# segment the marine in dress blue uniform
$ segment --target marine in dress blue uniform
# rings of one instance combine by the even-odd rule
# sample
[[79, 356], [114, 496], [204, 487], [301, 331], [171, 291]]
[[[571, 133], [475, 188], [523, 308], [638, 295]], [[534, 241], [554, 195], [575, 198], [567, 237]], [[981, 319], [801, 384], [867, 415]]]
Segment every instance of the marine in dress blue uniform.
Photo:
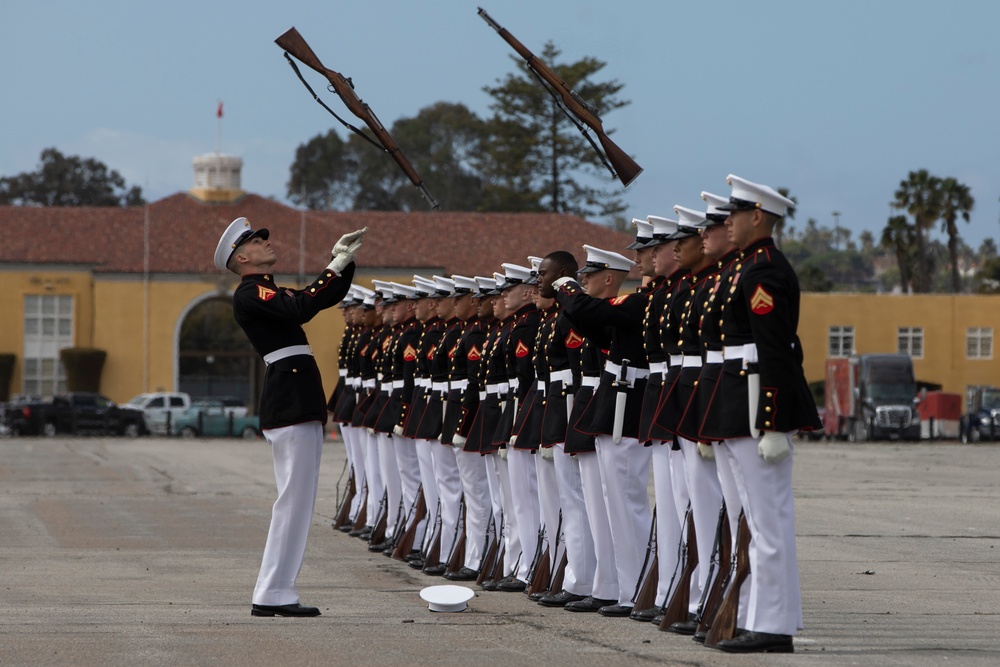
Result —
[[262, 431], [272, 448], [278, 497], [274, 505], [260, 572], [253, 595], [252, 616], [317, 616], [319, 609], [301, 605], [295, 582], [302, 563], [315, 503], [327, 403], [320, 374], [302, 326], [324, 309], [334, 306], [348, 293], [354, 272], [354, 255], [361, 246], [367, 228], [343, 236], [333, 248], [331, 264], [309, 286], [301, 290], [278, 287], [270, 271], [277, 260], [266, 229], [253, 230], [247, 218], [238, 218], [222, 233], [213, 259], [220, 270], [228, 269], [242, 278], [233, 295], [234, 317], [267, 365], [258, 412]]

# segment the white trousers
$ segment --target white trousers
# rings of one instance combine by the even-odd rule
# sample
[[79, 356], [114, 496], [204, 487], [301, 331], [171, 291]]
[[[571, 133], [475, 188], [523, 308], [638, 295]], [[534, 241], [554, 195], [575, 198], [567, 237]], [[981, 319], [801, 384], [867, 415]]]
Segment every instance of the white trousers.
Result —
[[378, 451], [379, 462], [382, 479], [385, 485], [385, 490], [387, 497], [387, 505], [385, 509], [387, 518], [385, 535], [387, 540], [396, 537], [396, 528], [399, 521], [403, 494], [400, 476], [395, 451], [395, 441], [387, 433], [377, 433]]
[[517, 570], [525, 574], [516, 578], [527, 581], [537, 544], [540, 525], [539, 493], [536, 467], [534, 459], [538, 458], [531, 451], [507, 448], [507, 461], [510, 480], [510, 504], [513, 514], [516, 518], [515, 524], [521, 549], [521, 558]]
[[651, 445], [651, 463], [654, 480], [654, 494], [656, 506], [656, 524], [658, 575], [658, 582], [655, 605], [659, 607], [665, 605], [672, 591], [672, 581], [678, 576], [679, 548], [681, 537], [681, 521], [677, 510], [670, 464], [671, 456], [670, 443]]
[[366, 497], [366, 440], [356, 427], [345, 424], [339, 424], [341, 436], [344, 441], [348, 464], [353, 473], [355, 481], [356, 493], [351, 505], [350, 518], [352, 523], [356, 520]]
[[316, 500], [324, 433], [322, 422], [315, 421], [280, 428], [263, 430], [263, 434], [271, 446], [277, 493], [277, 498], [272, 508], [272, 514], [260, 570], [252, 598], [253, 604], [277, 606], [298, 603], [300, 598], [295, 582], [302, 565]]
[[588, 519], [580, 468], [580, 456], [566, 455], [563, 444], [557, 444], [553, 446], [554, 455], [553, 464], [562, 515], [562, 540], [567, 556], [567, 564], [564, 572], [563, 589], [577, 595], [591, 595], [593, 590], [594, 574], [597, 565], [593, 537]]
[[[735, 553], [739, 518], [742, 508], [742, 502], [734, 475], [729, 450], [717, 443], [712, 447], [715, 454], [716, 468], [726, 509], [730, 530], [730, 543], [732, 547], [731, 553]], [[738, 608], [737, 628], [746, 628], [750, 586], [742, 585], [740, 592], [740, 600]], [[732, 562], [724, 564], [720, 570], [723, 577], [727, 576], [732, 568]]]
[[[420, 465], [414, 439], [395, 435], [391, 437], [401, 484], [403, 521], [402, 530], [406, 530], [415, 518], [414, 512], [416, 500], [421, 486]], [[415, 534], [414, 544], [420, 545], [423, 535], [422, 526], [419, 526]]]
[[466, 533], [465, 554], [465, 567], [479, 571], [488, 541], [493, 537], [488, 535], [491, 511], [492, 511], [486, 459], [477, 452], [466, 452], [455, 448], [456, 463], [460, 473], [463, 496], [465, 501], [465, 529]]
[[377, 435], [369, 432], [367, 428], [359, 427], [356, 432], [363, 441], [365, 449], [366, 469], [365, 467], [366, 486], [368, 490], [366, 516], [366, 526], [373, 527], [378, 517], [379, 507], [386, 489], [382, 477]]
[[518, 517], [513, 508], [512, 491], [508, 461], [498, 454], [486, 457], [492, 461], [496, 474], [497, 490], [499, 494], [503, 513], [503, 536], [505, 547], [505, 554], [503, 566], [503, 577], [513, 576], [518, 579], [526, 581], [530, 567], [530, 555], [522, 556], [523, 547], [518, 526]]
[[720, 446], [728, 450], [735, 478], [752, 536], [750, 547], [750, 590], [746, 628], [750, 631], [793, 635], [802, 627], [802, 612], [796, 551], [794, 507], [792, 488], [792, 476], [793, 452], [779, 463], [767, 463], [758, 454], [758, 439], [742, 438], [726, 441]]
[[454, 448], [449, 445], [443, 445], [438, 441], [432, 441], [431, 451], [432, 455], [434, 474], [440, 506], [440, 551], [442, 563], [446, 561], [455, 544], [460, 515], [463, 486]]
[[560, 519], [560, 502], [554, 460], [547, 460], [542, 457], [540, 449], [533, 457], [536, 472], [537, 484], [537, 503], [540, 513], [540, 522], [545, 538], [543, 547], [545, 556], [549, 559], [550, 573], [554, 573], [563, 552], [565, 546], [560, 546], [560, 537], [557, 532], [561, 530]]
[[652, 520], [647, 491], [651, 452], [634, 438], [623, 438], [617, 445], [609, 435], [600, 435], [595, 438], [610, 525], [614, 544], [615, 560], [618, 576], [618, 603], [623, 606], [630, 606], [639, 576]]
[[697, 570], [697, 577], [692, 577], [691, 605], [689, 612], [696, 613], [703, 592], [708, 584], [708, 575], [711, 568], [711, 559], [714, 548], [722, 499], [721, 489], [714, 459], [704, 459], [698, 452], [696, 443], [679, 437], [680, 453], [683, 457], [685, 475], [688, 489], [695, 528], [699, 564]]
[[595, 556], [595, 564], [591, 594], [593, 598], [619, 600], [619, 588], [614, 546], [604, 489], [598, 456], [596, 452], [576, 454], [579, 463], [582, 487]]
[[432, 538], [433, 528], [436, 524], [436, 518], [439, 500], [437, 484], [434, 472], [433, 447], [441, 447], [436, 440], [416, 439], [409, 439], [413, 444], [418, 462], [420, 485], [426, 506], [426, 515], [419, 530], [421, 534], [416, 536], [413, 543], [413, 548], [424, 552], [426, 546], [425, 542]]

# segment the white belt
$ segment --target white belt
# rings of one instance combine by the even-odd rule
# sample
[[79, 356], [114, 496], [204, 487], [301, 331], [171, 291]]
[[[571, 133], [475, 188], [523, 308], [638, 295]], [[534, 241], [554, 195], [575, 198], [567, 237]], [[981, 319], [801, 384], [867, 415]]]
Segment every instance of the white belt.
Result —
[[592, 376], [582, 376], [581, 381], [581, 386], [595, 388], [598, 386], [600, 378]]
[[381, 382], [379, 386], [380, 391], [390, 393], [394, 384], [392, 382]]
[[313, 354], [310, 345], [293, 345], [276, 350], [264, 355], [263, 359], [265, 364], [269, 365], [285, 358], [293, 356], [305, 355], [312, 356]]
[[[645, 379], [649, 374], [648, 368], [636, 368], [629, 366], [626, 372], [626, 379], [630, 385], [639, 379]], [[616, 379], [620, 377], [621, 371], [620, 365], [606, 360], [605, 367], [605, 372], [612, 374]]]
[[756, 346], [753, 342], [748, 344], [733, 346], [724, 346], [724, 360], [744, 360], [744, 366], [751, 363], [757, 363], [758, 359]]
[[479, 400], [480, 402], [485, 401], [485, 400], [487, 396], [487, 392], [483, 391], [479, 391], [481, 392], [478, 392]]
[[700, 368], [702, 365], [702, 360], [700, 356], [696, 355], [684, 355], [682, 365], [685, 368]]
[[561, 382], [565, 385], [568, 386], [573, 384], [573, 376], [572, 369], [564, 369], [562, 370], [550, 372], [550, 382]]
[[511, 378], [507, 384], [509, 390], [517, 391], [519, 387], [519, 380], [516, 378]]
[[452, 381], [450, 385], [451, 389], [460, 391], [464, 392], [468, 387], [468, 379], [462, 379], [460, 380]]
[[724, 356], [722, 351], [707, 351], [706, 360], [706, 364], [721, 364], [724, 360]]
[[346, 378], [347, 374], [347, 370], [346, 368], [342, 368], [338, 370], [338, 373], [341, 378]]
[[391, 384], [392, 389], [400, 389], [404, 387], [404, 380], [394, 380]]
[[448, 382], [432, 382], [431, 386], [433, 391], [448, 392]]
[[649, 366], [649, 370], [650, 374], [658, 373], [662, 375], [666, 372], [668, 365], [668, 361], [664, 361], [660, 362], [650, 362]]
[[486, 385], [486, 394], [496, 396], [506, 392], [504, 388], [507, 383], [491, 383]]
[[544, 393], [546, 389], [546, 385], [547, 383], [543, 380], [538, 380], [537, 385], [537, 389], [544, 394]]
[[432, 383], [430, 378], [415, 378], [415, 385], [421, 387], [425, 389], [429, 389]]
[[681, 366], [683, 361], [683, 355], [670, 355], [669, 360], [669, 364], [668, 368], [673, 368]]
[[363, 388], [368, 389], [374, 389], [376, 386], [376, 380], [372, 379], [364, 380], [361, 382]]

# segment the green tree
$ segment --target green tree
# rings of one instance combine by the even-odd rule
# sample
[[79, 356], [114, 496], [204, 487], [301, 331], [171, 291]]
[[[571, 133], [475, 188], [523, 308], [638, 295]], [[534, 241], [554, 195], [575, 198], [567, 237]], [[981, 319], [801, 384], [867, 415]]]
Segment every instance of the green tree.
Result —
[[66, 156], [54, 148], [45, 148], [41, 154], [38, 169], [33, 172], [26, 172], [9, 177], [0, 178], [0, 204], [32, 206], [138, 206], [146, 203], [138, 186], [127, 187], [124, 179], [116, 170], [109, 170], [105, 164], [93, 158], [82, 158], [78, 156]]
[[968, 223], [970, 219], [970, 214], [974, 206], [974, 201], [969, 188], [950, 176], [940, 183], [940, 215], [942, 222], [942, 226], [948, 237], [948, 246], [951, 271], [951, 293], [959, 293], [961, 289], [961, 283], [959, 271], [959, 250], [960, 238], [956, 222], [960, 218]]
[[786, 215], [778, 220], [773, 229], [773, 235], [776, 245], [781, 249], [784, 237], [786, 221], [794, 219], [797, 206], [797, 198], [791, 195], [789, 189], [785, 187], [778, 187], [777, 192], [783, 196], [788, 198], [796, 204], [787, 208]]
[[356, 171], [348, 152], [347, 143], [342, 140], [335, 130], [330, 130], [324, 135], [317, 135], [304, 144], [297, 147], [287, 186], [287, 197], [295, 204], [313, 210], [329, 210], [347, 208], [353, 201], [357, 185], [355, 177]]
[[797, 270], [798, 279], [802, 291], [811, 292], [830, 292], [833, 288], [833, 283], [827, 276], [821, 268], [815, 265], [806, 265]]
[[925, 168], [915, 172], [911, 171], [906, 180], [902, 181], [894, 195], [893, 207], [904, 210], [912, 216], [913, 222], [915, 259], [911, 277], [914, 292], [925, 293], [930, 291], [933, 272], [927, 249], [927, 234], [939, 218], [941, 209], [941, 179], [931, 175]]
[[[493, 116], [487, 121], [490, 137], [485, 149], [483, 168], [487, 207], [496, 210], [543, 210], [574, 213], [586, 217], [598, 216], [610, 219], [624, 211], [625, 207], [618, 195], [608, 187], [588, 184], [599, 182], [598, 177], [607, 174], [599, 156], [575, 125], [560, 109], [554, 99], [520, 60], [514, 56], [519, 71], [483, 89], [494, 99], [491, 105]], [[539, 57], [586, 101], [605, 114], [630, 103], [617, 97], [624, 85], [615, 80], [600, 82], [593, 79], [607, 64], [589, 56], [569, 65], [556, 62], [562, 52], [547, 41]]]
[[900, 285], [902, 292], [906, 293], [910, 292], [913, 278], [914, 262], [914, 247], [917, 234], [915, 229], [902, 214], [888, 218], [887, 224], [882, 233], [880, 242], [881, 246], [893, 252], [896, 258], [900, 276]]

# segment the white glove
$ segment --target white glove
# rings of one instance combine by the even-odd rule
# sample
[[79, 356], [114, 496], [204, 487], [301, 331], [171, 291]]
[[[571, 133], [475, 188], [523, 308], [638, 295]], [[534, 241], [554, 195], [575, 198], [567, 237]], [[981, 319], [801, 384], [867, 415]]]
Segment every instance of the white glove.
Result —
[[335, 245], [332, 252], [333, 257], [327, 268], [337, 274], [341, 274], [346, 267], [354, 260], [355, 253], [359, 250], [362, 245], [364, 236], [368, 227], [343, 236]]
[[572, 281], [575, 282], [574, 278], [569, 276], [565, 276], [555, 280], [552, 284], [553, 290], [557, 290], [567, 283]]
[[517, 437], [517, 435], [512, 435], [509, 440], [507, 444], [511, 447], [514, 447], [516, 443]]
[[760, 439], [758, 447], [758, 451], [761, 457], [768, 463], [778, 463], [790, 454], [788, 434], [774, 431], [765, 431]]
[[702, 459], [709, 460], [713, 460], [715, 457], [714, 450], [712, 446], [699, 442], [697, 445], [697, 450]]
[[402, 437], [403, 435], [403, 427], [399, 425], [395, 425], [393, 428], [393, 433], [394, 435]]
[[502, 448], [497, 451], [497, 453], [500, 459], [505, 460], [506, 460], [508, 455], [508, 451], [506, 448]]
[[543, 447], [539, 449], [540, 455], [543, 460], [550, 461], [554, 461], [554, 447]]
[[459, 434], [454, 434], [452, 445], [457, 449], [462, 449], [466, 443], [467, 439]]

